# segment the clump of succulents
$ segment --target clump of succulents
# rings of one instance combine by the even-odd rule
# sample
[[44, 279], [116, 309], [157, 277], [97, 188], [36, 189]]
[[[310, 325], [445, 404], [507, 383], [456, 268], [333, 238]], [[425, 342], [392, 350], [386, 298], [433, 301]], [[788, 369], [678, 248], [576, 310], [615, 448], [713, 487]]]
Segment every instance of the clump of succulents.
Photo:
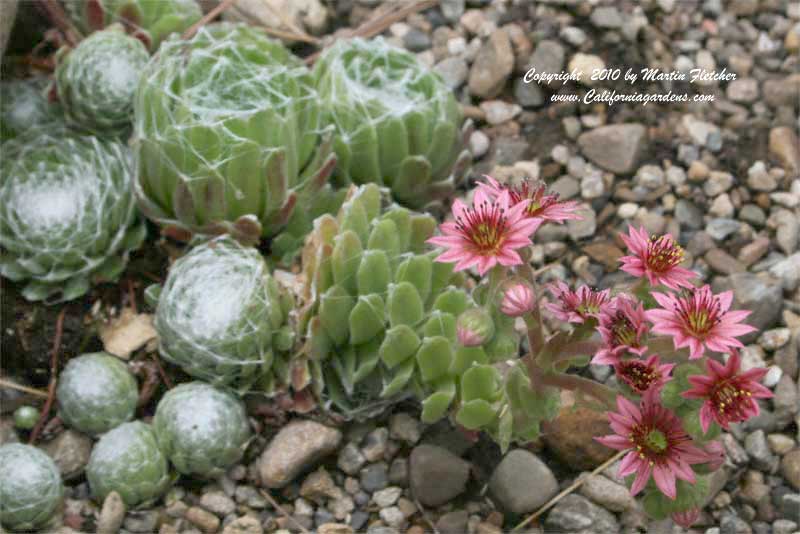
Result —
[[151, 426], [139, 421], [135, 421], [123, 424], [102, 435], [93, 448], [86, 470], [86, 474], [92, 494], [98, 502], [102, 502], [110, 492], [116, 491], [128, 507], [150, 503], [163, 495], [175, 479], [170, 473], [167, 458], [160, 449]]
[[281, 290], [256, 248], [244, 246], [226, 235], [197, 247], [174, 263], [162, 289], [155, 286], [150, 291], [151, 301], [157, 300], [155, 327], [159, 334], [159, 351], [165, 359], [181, 367], [190, 375], [212, 383], [245, 389], [258, 380], [269, 391], [288, 374], [287, 352], [293, 344], [293, 336], [286, 322], [291, 303], [287, 294]]
[[58, 468], [49, 456], [35, 447], [16, 443], [0, 446], [0, 525], [11, 530], [36, 531], [45, 527], [61, 504], [63, 496], [63, 485]]
[[462, 127], [462, 117], [458, 102], [439, 75], [422, 65], [414, 55], [391, 46], [383, 40], [348, 39], [339, 41], [324, 52], [314, 68], [315, 82], [321, 98], [324, 121], [336, 127], [334, 146], [338, 158], [336, 174], [343, 183], [361, 184], [374, 182], [390, 188], [395, 199], [412, 208], [439, 207], [442, 200], [451, 195], [470, 164], [469, 154], [464, 148], [464, 138], [469, 130], [469, 122]]
[[44, 77], [21, 80], [17, 80], [0, 83], [0, 141], [7, 141], [30, 130], [55, 129], [65, 127], [63, 114], [59, 105], [50, 102], [46, 94], [49, 83]]
[[96, 31], [114, 23], [121, 23], [153, 51], [157, 50], [162, 40], [173, 33], [182, 33], [202, 17], [202, 9], [196, 0], [71, 0], [64, 3], [69, 16], [79, 29], [85, 33]]
[[88, 136], [80, 136], [65, 132], [26, 135], [4, 143], [0, 174], [0, 274], [14, 281], [27, 282], [21, 293], [29, 300], [43, 300], [59, 294], [61, 300], [73, 299], [87, 293], [91, 282], [114, 281], [123, 270], [130, 251], [138, 248], [145, 236], [145, 227], [137, 219], [131, 186], [132, 168], [130, 153], [124, 145]]
[[219, 475], [241, 458], [250, 437], [250, 429], [244, 406], [240, 400], [230, 393], [200, 381], [180, 385], [166, 393], [159, 402], [153, 421], [153, 428], [162, 451], [180, 473], [188, 475], [194, 474], [206, 477]]
[[138, 168], [137, 194], [142, 212], [177, 236], [229, 233], [248, 243], [278, 232], [287, 222], [295, 209], [305, 209], [313, 194], [322, 189], [335, 163], [330, 136], [321, 130], [317, 95], [308, 69], [282, 45], [253, 27], [223, 23], [204, 27], [190, 40], [167, 40], [143, 73], [135, 98], [135, 139]]
[[107, 353], [102, 352], [81, 355], [70, 360], [59, 378], [57, 393], [60, 417], [68, 425], [81, 432], [93, 435], [101, 434], [131, 419], [136, 411], [138, 396], [138, 390], [135, 378], [122, 361]]
[[319, 392], [328, 405], [350, 417], [364, 417], [411, 393], [423, 400], [423, 420], [433, 421], [443, 416], [458, 399], [459, 377], [474, 364], [487, 364], [516, 354], [518, 342], [511, 319], [494, 314], [481, 317], [489, 325], [469, 347], [458, 344], [459, 316], [480, 306], [458, 285], [460, 281], [450, 265], [434, 262], [424, 243], [433, 233], [437, 223], [431, 216], [418, 214], [396, 205], [383, 210], [380, 190], [375, 184], [352, 189], [337, 217], [326, 215], [319, 218], [303, 252], [306, 302], [301, 327], [307, 329], [306, 353], [316, 376]]
[[70, 122], [83, 129], [107, 135], [121, 134], [130, 128], [133, 111], [133, 95], [142, 70], [149, 59], [149, 53], [141, 41], [125, 34], [121, 25], [114, 25], [106, 29], [94, 33], [82, 41], [73, 49], [65, 47], [58, 51], [55, 79], [59, 99]]

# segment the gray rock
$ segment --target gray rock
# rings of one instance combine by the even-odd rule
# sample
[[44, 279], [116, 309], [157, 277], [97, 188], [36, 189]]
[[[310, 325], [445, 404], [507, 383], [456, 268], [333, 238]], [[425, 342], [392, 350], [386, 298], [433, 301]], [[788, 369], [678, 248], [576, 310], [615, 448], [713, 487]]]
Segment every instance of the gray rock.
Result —
[[394, 486], [393, 486], [377, 491], [373, 494], [372, 499], [376, 505], [382, 508], [386, 508], [394, 505], [402, 494], [402, 488]]
[[[260, 522], [257, 518], [250, 516], [243, 516], [233, 520], [223, 528], [222, 534], [263, 534], [263, 528]], [[330, 530], [327, 534], [333, 534]], [[320, 532], [324, 532], [322, 529]]]
[[745, 204], [739, 211], [738, 218], [755, 226], [760, 227], [764, 225], [766, 221], [766, 216], [763, 210], [759, 207], [753, 204]]
[[675, 217], [682, 226], [695, 230], [699, 229], [703, 227], [703, 213], [693, 202], [683, 199], [679, 199], [676, 204], [675, 209]]
[[412, 52], [421, 52], [430, 48], [431, 46], [431, 39], [428, 34], [416, 28], [412, 28], [404, 35], [403, 40], [404, 44], [407, 49]]
[[380, 463], [371, 464], [361, 470], [360, 479], [361, 487], [366, 491], [371, 493], [386, 488], [388, 485], [388, 465], [384, 462], [378, 462]]
[[467, 526], [469, 518], [469, 513], [465, 510], [458, 510], [446, 513], [440, 517], [436, 523], [436, 529], [442, 534], [462, 534], [468, 531]]
[[560, 198], [564, 200], [572, 198], [576, 196], [580, 193], [580, 182], [571, 176], [562, 176], [552, 183], [550, 187], [551, 191], [558, 194]]
[[58, 467], [64, 480], [71, 480], [78, 477], [84, 472], [85, 468], [88, 463], [92, 448], [92, 440], [87, 436], [71, 429], [67, 429], [60, 434], [54, 439], [41, 447], [50, 456], [51, 456]]
[[258, 468], [263, 484], [269, 488], [280, 488], [286, 485], [302, 472], [314, 466], [318, 461], [335, 451], [341, 440], [342, 436], [339, 430], [325, 426], [315, 422], [306, 420], [291, 422], [276, 435], [262, 454], [259, 460]]
[[651, 190], [655, 190], [664, 185], [665, 181], [665, 174], [661, 167], [656, 165], [644, 165], [636, 172], [635, 181], [636, 184]]
[[594, 504], [583, 496], [572, 494], [567, 496], [554, 506], [547, 516], [544, 525], [546, 531], [567, 532], [574, 534], [617, 534], [620, 530], [619, 525], [613, 514]]
[[468, 85], [471, 93], [475, 96], [483, 98], [490, 98], [499, 94], [503, 88], [514, 67], [514, 56], [510, 40], [505, 30], [499, 29], [492, 33], [488, 42], [480, 49], [470, 70]]
[[525, 70], [535, 69], [535, 73], [539, 74], [544, 73], [550, 73], [555, 74], [560, 72], [564, 68], [565, 58], [566, 54], [563, 45], [557, 41], [546, 39], [539, 42], [529, 59]]
[[587, 132], [582, 133], [578, 138], [578, 143], [584, 155], [595, 164], [609, 171], [620, 174], [628, 174], [634, 170], [646, 144], [646, 129], [642, 124], [629, 123], [627, 124], [617, 124], [599, 127]]
[[753, 190], [761, 192], [770, 192], [776, 189], [778, 184], [774, 177], [769, 173], [763, 161], [756, 161], [748, 170], [747, 185]]
[[402, 441], [408, 444], [413, 445], [417, 443], [421, 436], [421, 425], [418, 419], [404, 412], [392, 415], [389, 425], [390, 431], [390, 438]]
[[559, 36], [565, 41], [574, 46], [579, 47], [587, 41], [587, 34], [581, 28], [574, 26], [566, 26], [560, 31]]
[[772, 534], [793, 534], [797, 530], [798, 526], [796, 522], [786, 519], [779, 519], [774, 521], [772, 525]]
[[758, 337], [758, 333], [774, 325], [780, 318], [782, 306], [782, 290], [779, 283], [766, 281], [760, 277], [750, 273], [737, 273], [725, 278], [715, 279], [713, 285], [714, 291], [718, 292], [729, 289], [734, 291], [734, 300], [731, 309], [745, 309], [753, 311], [744, 321], [755, 327], [757, 331], [738, 338], [744, 343], [749, 343]]
[[791, 377], [787, 375], [781, 377], [776, 386], [774, 392], [774, 397], [772, 400], [775, 414], [778, 419], [783, 421], [788, 424], [791, 420], [792, 416], [798, 413], [799, 404], [798, 403], [798, 394], [797, 387]]
[[567, 223], [567, 228], [570, 238], [575, 241], [593, 236], [596, 231], [596, 215], [591, 206], [585, 204], [576, 212], [583, 218], [579, 220], [569, 220]]
[[545, 96], [544, 92], [538, 84], [534, 83], [526, 83], [523, 78], [518, 78], [514, 83], [514, 97], [518, 104], [525, 108], [533, 108], [542, 106], [545, 102]]
[[708, 222], [705, 229], [708, 234], [714, 239], [718, 241], [722, 241], [739, 230], [741, 226], [740, 222], [732, 219], [722, 218], [714, 218]]
[[605, 194], [605, 184], [602, 175], [599, 171], [597, 172], [592, 172], [585, 175], [581, 181], [581, 195], [583, 199], [589, 200], [601, 197]]
[[715, 197], [730, 189], [733, 184], [733, 177], [730, 173], [718, 171], [712, 171], [703, 185], [704, 192], [710, 197]]
[[447, 57], [434, 66], [434, 71], [440, 74], [449, 88], [455, 90], [462, 86], [467, 78], [469, 70], [467, 63], [462, 57]]
[[130, 512], [124, 520], [124, 528], [131, 532], [146, 534], [151, 534], [156, 531], [156, 527], [160, 516], [159, 512], [155, 510], [140, 510]]
[[380, 510], [379, 515], [384, 522], [391, 527], [401, 528], [406, 522], [406, 518], [402, 511], [397, 506], [393, 506]]
[[628, 488], [609, 479], [601, 475], [588, 475], [580, 489], [580, 493], [594, 502], [613, 512], [622, 512], [636, 508], [636, 500], [630, 494]]
[[753, 102], [759, 97], [759, 88], [758, 81], [753, 78], [741, 78], [731, 81], [728, 85], [726, 91], [727, 98], [734, 102], [749, 103]]
[[225, 516], [232, 513], [236, 510], [236, 503], [224, 493], [219, 491], [211, 491], [203, 494], [200, 500], [200, 506], [209, 511], [221, 517]]
[[621, 15], [616, 7], [596, 7], [593, 11], [590, 17], [591, 23], [596, 27], [604, 29], [612, 29], [621, 28], [623, 21]]
[[552, 472], [547, 465], [531, 452], [521, 449], [516, 449], [509, 452], [496, 468], [489, 482], [489, 490], [502, 508], [512, 513], [519, 514], [528, 513], [540, 507], [558, 492], [558, 484]]
[[391, 463], [389, 471], [389, 483], [405, 486], [408, 480], [408, 460], [405, 458], [396, 458]]
[[463, 492], [469, 476], [470, 468], [469, 463], [456, 456], [447, 450], [436, 446], [423, 444], [415, 447], [411, 454], [409, 474], [411, 490], [415, 496], [424, 506], [435, 507], [444, 504]]
[[349, 475], [357, 475], [366, 462], [366, 459], [356, 444], [351, 442], [346, 445], [340, 450], [337, 462], [337, 466], [344, 472]]
[[797, 216], [789, 210], [785, 209], [778, 209], [770, 218], [774, 223], [776, 227], [776, 236], [775, 240], [784, 253], [789, 254], [794, 253], [797, 249], [800, 236], [800, 221]]
[[362, 446], [362, 453], [368, 462], [375, 462], [382, 459], [387, 450], [389, 435], [389, 429], [382, 427], [381, 428], [377, 428], [367, 434], [364, 438]]
[[786, 493], [781, 499], [781, 508], [784, 516], [786, 517], [793, 518], [800, 517], [800, 493]]
[[753, 532], [748, 522], [739, 517], [734, 514], [725, 514], [720, 521], [719, 532], [721, 534], [750, 534]]
[[457, 22], [464, 13], [465, 9], [465, 0], [443, 0], [440, 2], [440, 6], [443, 16], [450, 22]]
[[15, 429], [13, 418], [0, 418], [0, 445], [11, 443], [15, 443], [19, 442], [19, 437]]
[[750, 457], [752, 465], [758, 469], [768, 471], [775, 465], [776, 459], [772, 453], [767, 441], [766, 436], [763, 430], [758, 430], [747, 435], [744, 445], [747, 452]]
[[795, 449], [785, 454], [781, 462], [781, 472], [784, 477], [795, 489], [800, 490], [800, 449]]
[[113, 491], [106, 496], [99, 516], [97, 522], [96, 530], [97, 534], [116, 534], [119, 530], [124, 520], [126, 512], [126, 507], [120, 496], [116, 491]]

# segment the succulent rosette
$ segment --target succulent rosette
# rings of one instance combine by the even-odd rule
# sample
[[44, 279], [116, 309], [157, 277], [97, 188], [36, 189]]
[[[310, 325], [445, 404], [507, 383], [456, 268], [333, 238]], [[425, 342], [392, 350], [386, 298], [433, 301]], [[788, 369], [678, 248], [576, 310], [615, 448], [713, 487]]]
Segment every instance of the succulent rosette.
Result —
[[167, 459], [159, 447], [152, 427], [140, 421], [125, 423], [102, 435], [93, 448], [86, 470], [86, 475], [93, 497], [101, 504], [110, 492], [116, 491], [128, 507], [149, 504], [164, 494], [175, 479], [170, 473]]
[[241, 459], [251, 434], [243, 403], [231, 393], [201, 382], [194, 382], [180, 385], [165, 394], [159, 403], [152, 423], [161, 449], [180, 473], [188, 475], [194, 474], [205, 477], [221, 475], [229, 467]]
[[58, 96], [69, 121], [77, 127], [101, 134], [110, 135], [122, 134], [130, 129], [133, 112], [133, 95], [141, 72], [149, 59], [149, 54], [142, 42], [125, 34], [121, 25], [116, 25], [94, 33], [82, 41], [73, 49], [65, 47], [58, 51], [55, 77]]
[[122, 144], [89, 136], [80, 136], [65, 132], [58, 133], [39, 132], [35, 135], [26, 135], [4, 143], [2, 160], [0, 164], [0, 274], [14, 281], [27, 282], [21, 293], [29, 300], [41, 300], [51, 298], [64, 301], [76, 298], [87, 292], [91, 282], [114, 281], [124, 269], [129, 252], [138, 248], [145, 236], [146, 229], [137, 219], [131, 185], [131, 158], [128, 149]]
[[355, 39], [339, 40], [324, 52], [313, 68], [316, 84], [319, 91], [326, 123], [335, 125], [336, 131], [334, 146], [338, 159], [336, 172], [340, 182], [360, 184], [373, 182], [390, 188], [395, 199], [410, 208], [439, 207], [442, 200], [451, 195], [471, 162], [463, 140], [469, 130], [469, 123], [462, 128], [462, 114], [452, 92], [438, 75], [420, 63], [414, 55], [391, 46], [379, 38], [372, 40]]
[[[415, 213], [398, 206], [383, 207], [380, 188], [372, 183], [351, 190], [337, 217], [326, 215], [319, 218], [304, 250], [305, 300], [300, 329], [307, 332], [306, 356], [320, 396], [326, 406], [350, 418], [368, 417], [400, 399], [416, 395], [423, 403], [423, 421], [434, 421], [444, 416], [450, 407], [458, 404], [460, 376], [474, 366], [483, 366], [516, 355], [519, 340], [513, 329], [513, 320], [498, 313], [488, 316], [480, 311], [480, 341], [469, 347], [458, 344], [457, 325], [462, 314], [478, 306], [460, 285], [463, 277], [454, 273], [451, 265], [434, 262], [435, 253], [427, 250], [426, 242], [437, 225], [432, 216]], [[471, 326], [476, 322], [470, 319], [461, 322]]]
[[162, 40], [173, 33], [182, 33], [202, 17], [202, 9], [196, 0], [71, 0], [64, 3], [68, 14], [77, 27], [85, 33], [100, 30], [113, 23], [121, 23], [152, 50], [157, 50]]
[[64, 490], [59, 470], [51, 458], [36, 447], [15, 443], [0, 446], [0, 525], [11, 530], [30, 531], [40, 531], [46, 526], [61, 504]]
[[101, 434], [131, 419], [135, 412], [139, 396], [136, 380], [125, 364], [118, 358], [107, 353], [93, 353], [81, 355], [70, 360], [59, 377], [57, 395], [60, 416], [65, 423], [81, 432], [93, 435]]
[[20, 80], [16, 80], [0, 83], [0, 141], [5, 141], [13, 138], [30, 130], [51, 129], [61, 128], [65, 126], [64, 118], [60, 106], [49, 101], [46, 93], [49, 83], [45, 77]]
[[159, 351], [164, 359], [183, 368], [190, 375], [212, 383], [246, 389], [259, 379], [267, 380], [263, 387], [271, 390], [277, 378], [286, 376], [286, 351], [291, 348], [293, 337], [285, 323], [291, 304], [286, 293], [281, 290], [257, 249], [243, 246], [228, 236], [223, 236], [195, 248], [174, 263], [162, 289], [155, 285], [148, 291], [151, 301], [158, 299], [154, 324], [159, 336]]
[[312, 196], [323, 187], [335, 163], [330, 136], [321, 130], [318, 99], [309, 70], [281, 44], [254, 27], [224, 23], [204, 27], [190, 40], [166, 40], [143, 74], [135, 98], [135, 141], [138, 170], [136, 190], [142, 212], [177, 235], [230, 233], [244, 242], [255, 242], [263, 236], [272, 235], [286, 225], [295, 209], [307, 209]]

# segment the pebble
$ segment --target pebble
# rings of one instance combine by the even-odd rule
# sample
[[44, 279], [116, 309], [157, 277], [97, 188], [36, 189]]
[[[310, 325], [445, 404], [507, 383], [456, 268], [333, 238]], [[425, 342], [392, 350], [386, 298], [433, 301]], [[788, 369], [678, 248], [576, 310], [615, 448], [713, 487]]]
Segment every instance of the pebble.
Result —
[[468, 83], [470, 92], [475, 96], [483, 98], [492, 98], [501, 92], [514, 67], [514, 54], [508, 34], [501, 28], [492, 33], [487, 43], [480, 49], [470, 69]]
[[605, 183], [600, 172], [593, 172], [584, 176], [581, 182], [581, 194], [582, 198], [587, 200], [602, 197], [605, 193]]
[[71, 429], [66, 429], [57, 435], [56, 438], [41, 447], [53, 460], [58, 468], [64, 480], [72, 480], [82, 475], [89, 460], [92, 449], [92, 440], [87, 436]]
[[682, 123], [688, 132], [690, 137], [694, 143], [700, 146], [704, 146], [714, 151], [721, 149], [721, 133], [719, 128], [714, 124], [704, 121], [698, 119], [692, 115], [683, 115]]
[[207, 534], [212, 534], [218, 530], [220, 523], [220, 519], [211, 513], [198, 507], [190, 507], [186, 512], [185, 517], [187, 520], [196, 526], [203, 532]]
[[457, 510], [443, 514], [436, 522], [436, 530], [442, 534], [463, 534], [468, 531], [469, 513], [465, 510]]
[[776, 157], [787, 171], [795, 173], [800, 172], [800, 141], [792, 128], [781, 126], [772, 128], [769, 135], [769, 152]]
[[363, 455], [368, 462], [375, 462], [382, 459], [387, 452], [389, 441], [389, 429], [382, 427], [369, 432], [364, 438], [361, 451]]
[[590, 86], [596, 84], [597, 80], [591, 79], [594, 72], [605, 68], [605, 63], [602, 58], [596, 55], [580, 53], [576, 53], [570, 60], [567, 69], [571, 72], [576, 72], [579, 82], [585, 85]]
[[783, 370], [779, 366], [775, 365], [771, 365], [768, 369], [762, 380], [762, 384], [766, 387], [770, 388], [774, 388], [778, 383], [783, 374]]
[[748, 170], [747, 186], [754, 190], [762, 192], [770, 192], [776, 189], [778, 184], [774, 177], [769, 173], [763, 161], [756, 161]]
[[396, 458], [391, 463], [389, 471], [389, 483], [406, 486], [408, 479], [408, 460], [405, 458]]
[[722, 241], [740, 229], [741, 223], [733, 219], [725, 218], [714, 218], [707, 223], [705, 230], [711, 237], [717, 241]]
[[711, 204], [708, 210], [710, 214], [720, 218], [728, 218], [733, 216], [735, 210], [729, 195], [727, 193], [723, 193], [715, 198]]
[[434, 71], [441, 75], [446, 84], [450, 89], [455, 90], [463, 85], [467, 78], [469, 70], [467, 63], [462, 57], [447, 57], [434, 66]]
[[769, 269], [769, 273], [781, 280], [781, 284], [784, 290], [789, 291], [793, 291], [800, 286], [800, 251], [788, 257], [773, 264]]
[[511, 513], [522, 514], [536, 510], [558, 492], [558, 484], [552, 472], [545, 463], [532, 453], [522, 449], [516, 449], [507, 453], [492, 475], [489, 482], [489, 490], [500, 506]]
[[236, 503], [223, 492], [215, 491], [203, 493], [200, 502], [200, 506], [218, 516], [223, 517], [234, 512], [236, 509]]
[[[257, 518], [250, 516], [244, 516], [235, 519], [223, 527], [222, 534], [263, 534], [264, 530], [261, 524]], [[321, 528], [318, 532], [322, 532]]]
[[617, 209], [617, 214], [619, 218], [625, 219], [629, 219], [635, 216], [639, 208], [637, 204], [629, 202], [626, 202], [619, 205]]
[[470, 464], [449, 451], [437, 446], [422, 444], [414, 448], [410, 456], [409, 469], [410, 486], [414, 495], [424, 506], [435, 507], [444, 504], [463, 492], [469, 477]]
[[575, 26], [565, 26], [560, 30], [559, 36], [568, 43], [574, 46], [579, 47], [585, 43], [588, 38], [586, 32], [580, 28]]
[[740, 78], [730, 82], [727, 87], [726, 92], [727, 98], [734, 102], [745, 103], [752, 103], [759, 97], [759, 88], [758, 81], [752, 78]]
[[782, 474], [786, 479], [795, 489], [800, 490], [800, 449], [796, 449], [789, 452], [784, 455], [780, 466]]
[[372, 497], [373, 502], [381, 508], [386, 508], [395, 504], [402, 494], [402, 488], [394, 486], [392, 486], [375, 492]]
[[620, 531], [618, 522], [613, 514], [594, 504], [584, 497], [574, 494], [570, 494], [557, 503], [548, 514], [544, 524], [546, 530], [560, 532], [566, 531], [575, 534], [616, 534]]
[[717, 171], [712, 171], [709, 176], [708, 180], [704, 184], [703, 188], [706, 195], [710, 197], [714, 197], [730, 189], [733, 184], [733, 177], [730, 173]]
[[568, 234], [573, 241], [578, 241], [585, 238], [592, 237], [596, 231], [596, 215], [593, 209], [587, 204], [582, 204], [580, 208], [574, 212], [581, 216], [581, 220], [569, 220], [567, 223]]
[[778, 328], [765, 331], [758, 337], [758, 342], [765, 350], [775, 350], [785, 345], [789, 340], [791, 336], [791, 331], [787, 328]]
[[593, 11], [590, 17], [590, 20], [593, 25], [599, 28], [606, 29], [616, 29], [621, 27], [623, 22], [621, 15], [616, 7], [596, 7]]
[[753, 204], [745, 204], [739, 211], [738, 218], [755, 226], [760, 227], [764, 225], [766, 221], [766, 216], [763, 210], [759, 207]]
[[770, 447], [773, 452], [778, 455], [783, 456], [794, 448], [796, 444], [795, 440], [784, 434], [775, 433], [767, 435], [767, 440]]
[[584, 156], [597, 165], [609, 171], [619, 174], [627, 174], [633, 172], [646, 145], [646, 128], [640, 124], [632, 123], [625, 123], [599, 127], [581, 134], [578, 138], [578, 143]]
[[474, 158], [478, 159], [485, 155], [488, 151], [490, 144], [490, 139], [485, 133], [480, 130], [476, 130], [470, 135], [469, 142], [469, 149]]
[[281, 488], [293, 480], [303, 471], [311, 467], [327, 455], [335, 451], [341, 440], [342, 436], [339, 430], [322, 425], [313, 421], [292, 421], [281, 430], [273, 439], [261, 455], [258, 466], [261, 479], [264, 485], [269, 488]]
[[518, 104], [511, 104], [501, 100], [489, 100], [481, 103], [480, 106], [481, 110], [485, 113], [487, 123], [494, 125], [501, 124], [510, 120], [517, 116], [523, 110]]
[[112, 491], [105, 497], [97, 522], [96, 530], [97, 534], [116, 534], [122, 525], [125, 518], [126, 510], [126, 506], [119, 495], [116, 491]]
[[791, 254], [797, 249], [800, 236], [800, 218], [790, 210], [784, 209], [779, 209], [771, 215], [768, 222], [774, 225], [776, 229], [775, 236], [775, 240], [782, 251], [787, 254]]
[[568, 406], [561, 409], [557, 417], [552, 421], [543, 424], [543, 439], [549, 450], [563, 463], [570, 466], [574, 469], [589, 470], [593, 469], [615, 454], [612, 450], [596, 442], [592, 437], [610, 434], [607, 418], [603, 413], [583, 407]]
[[147, 534], [154, 532], [159, 519], [159, 512], [155, 510], [137, 510], [128, 513], [123, 523], [125, 530], [138, 533]]
[[[565, 51], [563, 45], [556, 40], [544, 39], [538, 43], [526, 66], [527, 71], [533, 69], [536, 74], [556, 74], [563, 70], [565, 59]], [[561, 82], [551, 82], [551, 84], [556, 84]], [[532, 83], [528, 85], [537, 85]]]
[[300, 496], [307, 499], [318, 500], [325, 498], [334, 498], [340, 495], [341, 490], [336, 486], [331, 476], [324, 467], [320, 468], [308, 475], [303, 482], [299, 491]]
[[746, 436], [744, 444], [745, 449], [750, 457], [751, 464], [758, 469], [768, 471], [774, 466], [775, 458], [771, 452], [763, 430], [756, 430]]
[[542, 106], [545, 102], [545, 94], [538, 84], [532, 83], [526, 83], [523, 78], [518, 78], [514, 83], [514, 96], [517, 103], [525, 108], [534, 108]]
[[381, 509], [379, 513], [380, 518], [389, 526], [399, 528], [406, 523], [406, 518], [402, 511], [397, 506], [393, 506]]
[[360, 475], [360, 486], [366, 491], [371, 493], [386, 488], [388, 485], [388, 465], [384, 462], [381, 462], [369, 465], [361, 470]]
[[635, 176], [635, 183], [640, 186], [653, 190], [657, 189], [664, 185], [665, 181], [665, 174], [661, 167], [656, 165], [644, 165], [639, 168]]

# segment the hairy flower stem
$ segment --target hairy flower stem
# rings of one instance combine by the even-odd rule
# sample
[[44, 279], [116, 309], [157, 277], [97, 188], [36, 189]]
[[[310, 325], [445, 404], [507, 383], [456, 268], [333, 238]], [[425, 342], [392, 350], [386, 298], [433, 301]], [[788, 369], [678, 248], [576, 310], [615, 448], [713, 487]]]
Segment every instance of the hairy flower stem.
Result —
[[580, 356], [590, 356], [594, 354], [603, 346], [601, 341], [577, 341], [567, 345], [553, 358], [552, 363], [555, 364], [563, 361], [567, 361]]
[[535, 358], [540, 354], [544, 345], [544, 340], [538, 292], [535, 278], [536, 278], [535, 272], [528, 261], [522, 270], [525, 278], [531, 285], [534, 295], [534, 300], [536, 304], [529, 315], [525, 317], [530, 354]]

